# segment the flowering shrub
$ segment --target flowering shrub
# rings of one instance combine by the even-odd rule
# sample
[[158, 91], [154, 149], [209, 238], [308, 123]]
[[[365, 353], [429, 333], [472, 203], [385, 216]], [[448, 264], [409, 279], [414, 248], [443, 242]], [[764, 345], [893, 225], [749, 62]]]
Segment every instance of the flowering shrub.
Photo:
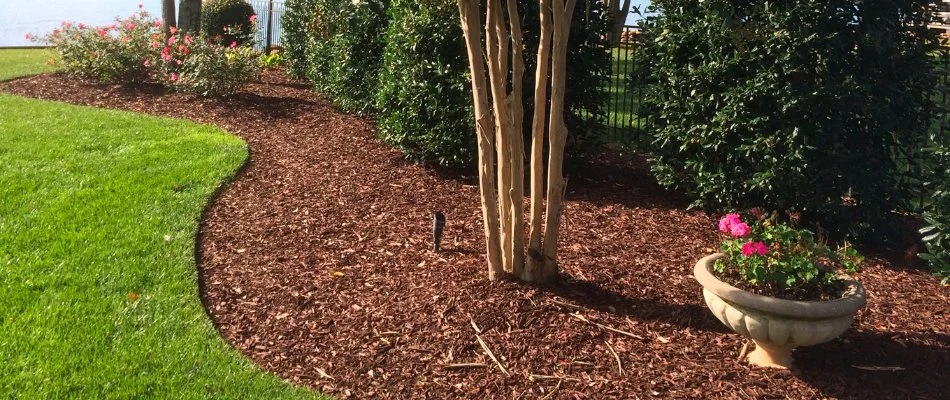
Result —
[[217, 40], [191, 36], [174, 31], [173, 35], [163, 43], [153, 42], [151, 46], [160, 50], [144, 63], [153, 67], [154, 78], [179, 91], [211, 97], [231, 95], [248, 82], [257, 78], [260, 72], [260, 60], [251, 48], [240, 46], [235, 42], [225, 45]]
[[[833, 252], [827, 245], [816, 243], [815, 235], [808, 230], [795, 228], [777, 221], [777, 213], [769, 217], [760, 209], [753, 209], [745, 217], [736, 213], [728, 214], [720, 220], [718, 228], [726, 237], [721, 244], [721, 252], [727, 256], [717, 262], [715, 269], [719, 274], [737, 279], [741, 286], [764, 295], [802, 300], [815, 300], [836, 296], [842, 288], [838, 280], [837, 269], [854, 272], [863, 258], [848, 244]], [[790, 220], [797, 221], [797, 214], [790, 213]]]
[[57, 62], [68, 75], [97, 79], [104, 82], [113, 82], [128, 83], [144, 80], [148, 73], [148, 66], [142, 63], [150, 55], [149, 42], [160, 36], [161, 22], [153, 18], [144, 10], [124, 19], [118, 19], [111, 25], [95, 27], [63, 21], [60, 28], [43, 37], [35, 37], [28, 35], [30, 39], [52, 45]]

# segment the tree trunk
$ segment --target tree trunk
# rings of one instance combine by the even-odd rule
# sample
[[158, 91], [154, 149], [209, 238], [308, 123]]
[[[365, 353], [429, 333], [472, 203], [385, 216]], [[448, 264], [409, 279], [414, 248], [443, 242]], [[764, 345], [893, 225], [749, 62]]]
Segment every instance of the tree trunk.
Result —
[[512, 185], [510, 193], [512, 206], [513, 220], [511, 235], [512, 239], [513, 276], [522, 277], [525, 266], [525, 257], [524, 188], [524, 139], [523, 128], [524, 114], [523, 81], [524, 70], [523, 37], [517, 5], [517, 0], [506, 0], [508, 8], [509, 22], [511, 35], [511, 94], [509, 98], [509, 103], [511, 119], [511, 130], [509, 134], [511, 163], [511, 179]]
[[608, 38], [612, 46], [616, 47], [620, 45], [622, 38], [622, 34], [631, 6], [631, 0], [624, 0], [622, 4], [617, 0], [606, 0], [605, 5], [611, 18], [611, 30]]
[[171, 33], [170, 28], [176, 26], [175, 0], [162, 0], [162, 27], [164, 34], [166, 38], [170, 37]]
[[[554, 0], [553, 12], [549, 0], [541, 0], [542, 39], [539, 45], [535, 108], [532, 144], [532, 184], [530, 264], [525, 268], [524, 239], [524, 147], [522, 127], [524, 118], [523, 89], [524, 60], [522, 31], [516, 0], [486, 0], [485, 49], [479, 33], [481, 25], [477, 12], [479, 0], [457, 0], [469, 57], [479, 149], [479, 177], [481, 188], [482, 212], [488, 251], [489, 279], [495, 279], [502, 270], [528, 281], [544, 280], [557, 273], [556, 250], [559, 219], [564, 186], [561, 167], [567, 132], [563, 119], [567, 41], [575, 0]], [[548, 212], [542, 240], [543, 154], [547, 92], [548, 81], [552, 82], [552, 105], [548, 129], [551, 133], [549, 160], [549, 191], [546, 204]], [[548, 79], [548, 64], [553, 65], [553, 72]], [[547, 15], [554, 12], [553, 24]], [[498, 165], [492, 165], [494, 155]], [[551, 192], [552, 186], [558, 193]]]
[[180, 0], [179, 7], [179, 11], [178, 26], [182, 31], [196, 34], [200, 32], [201, 9], [202, 4], [201, 0]]
[[546, 280], [558, 274], [559, 270], [557, 262], [557, 247], [561, 210], [567, 183], [563, 176], [563, 157], [568, 131], [563, 117], [566, 82], [566, 65], [567, 47], [573, 13], [576, 0], [553, 0], [553, 38], [551, 84], [551, 106], [549, 120], [549, 132], [550, 138], [548, 170], [548, 181], [545, 228], [543, 246], [544, 263], [538, 280]]
[[542, 241], [542, 229], [544, 204], [544, 179], [543, 150], [545, 137], [548, 88], [552, 33], [553, 27], [550, 14], [550, 0], [540, 0], [540, 39], [537, 55], [531, 152], [531, 192], [530, 227], [527, 264], [522, 279], [528, 281], [533, 281], [540, 277], [545, 260], [543, 256]]
[[458, 0], [463, 30], [469, 57], [478, 146], [478, 162], [480, 191], [485, 239], [486, 239], [488, 271], [489, 280], [497, 280], [502, 270], [501, 249], [499, 231], [499, 218], [497, 202], [495, 196], [495, 187], [493, 171], [494, 157], [493, 140], [494, 128], [488, 99], [480, 32], [481, 24], [478, 14], [478, 0]]

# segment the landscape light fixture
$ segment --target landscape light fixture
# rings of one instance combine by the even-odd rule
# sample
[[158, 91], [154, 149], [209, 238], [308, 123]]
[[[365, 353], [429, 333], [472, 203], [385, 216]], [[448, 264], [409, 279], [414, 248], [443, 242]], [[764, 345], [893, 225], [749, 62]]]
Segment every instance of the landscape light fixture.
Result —
[[440, 241], [441, 242], [442, 235], [445, 225], [445, 215], [440, 211], [436, 211], [433, 215], [433, 250], [438, 253], [441, 249]]

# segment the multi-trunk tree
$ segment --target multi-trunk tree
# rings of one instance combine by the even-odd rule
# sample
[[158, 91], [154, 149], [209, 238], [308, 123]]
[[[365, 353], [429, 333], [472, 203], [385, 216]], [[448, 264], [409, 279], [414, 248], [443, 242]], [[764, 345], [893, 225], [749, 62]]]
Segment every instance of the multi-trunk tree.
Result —
[[[492, 281], [506, 272], [526, 281], [543, 281], [558, 275], [557, 246], [560, 219], [566, 184], [563, 174], [563, 155], [568, 133], [564, 118], [567, 46], [576, 0], [539, 0], [541, 28], [538, 48], [530, 152], [530, 199], [528, 244], [525, 248], [524, 180], [525, 148], [522, 124], [524, 120], [523, 80], [525, 59], [521, 23], [516, 0], [486, 0], [484, 25], [480, 16], [479, 0], [458, 0], [461, 22], [468, 51], [478, 146], [478, 166], [484, 230], [487, 248], [488, 276]], [[548, 147], [547, 176], [544, 169], [545, 138]]]

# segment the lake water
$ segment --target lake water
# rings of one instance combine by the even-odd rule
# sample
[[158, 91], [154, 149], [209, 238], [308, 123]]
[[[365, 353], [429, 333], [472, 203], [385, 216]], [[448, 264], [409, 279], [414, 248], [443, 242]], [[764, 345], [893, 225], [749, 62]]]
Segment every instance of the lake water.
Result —
[[[142, 4], [146, 11], [156, 16], [161, 16], [161, 0], [0, 0], [0, 47], [37, 45], [25, 39], [25, 34], [43, 35], [58, 27], [62, 21], [82, 22], [88, 25], [100, 25], [109, 23], [119, 16], [127, 16], [137, 11], [138, 5]], [[649, 0], [634, 0], [631, 4], [645, 8]], [[627, 23], [633, 23], [639, 18], [632, 14]]]
[[161, 0], [0, 0], [0, 47], [37, 45], [25, 39], [25, 35], [29, 33], [40, 35], [47, 33], [58, 27], [62, 21], [82, 22], [88, 25], [100, 25], [109, 23], [119, 16], [127, 16], [137, 11], [139, 3], [151, 14], [160, 16], [161, 10]]

